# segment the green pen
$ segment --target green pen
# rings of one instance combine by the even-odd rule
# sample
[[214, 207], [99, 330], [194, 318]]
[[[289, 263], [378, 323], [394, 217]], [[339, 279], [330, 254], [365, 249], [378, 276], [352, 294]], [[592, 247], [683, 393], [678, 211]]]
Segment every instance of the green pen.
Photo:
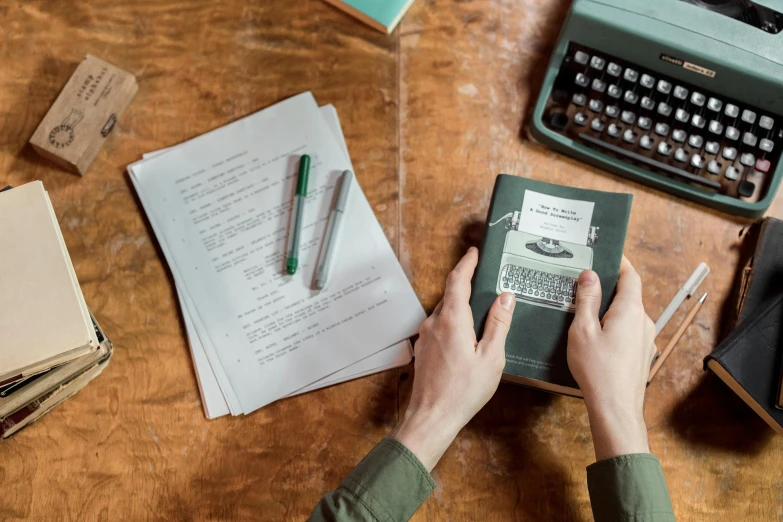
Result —
[[303, 210], [307, 192], [308, 180], [310, 165], [310, 157], [307, 155], [302, 155], [300, 159], [296, 191], [293, 202], [287, 251], [287, 255], [286, 270], [289, 275], [294, 275], [298, 266], [299, 246], [301, 231]]

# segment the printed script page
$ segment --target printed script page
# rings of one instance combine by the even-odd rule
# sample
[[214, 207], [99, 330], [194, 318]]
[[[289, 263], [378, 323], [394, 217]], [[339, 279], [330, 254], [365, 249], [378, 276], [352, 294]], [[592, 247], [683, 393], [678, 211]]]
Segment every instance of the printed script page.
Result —
[[[228, 403], [215, 373], [210, 363], [191, 316], [191, 312], [180, 297], [179, 301], [182, 311], [193, 361], [206, 417], [212, 419], [231, 413]], [[374, 373], [408, 364], [413, 356], [410, 341], [406, 339], [342, 369], [307, 386], [288, 395], [289, 397]], [[330, 104], [319, 108], [345, 156], [350, 163], [349, 153], [336, 109]], [[143, 158], [148, 159], [164, 154], [172, 148], [143, 154]], [[356, 182], [354, 190], [359, 190], [360, 186]], [[177, 288], [178, 295], [183, 293]], [[229, 386], [228, 393], [232, 392]]]
[[[337, 177], [350, 166], [310, 94], [305, 93], [193, 140], [161, 156], [131, 166], [132, 176], [161, 243], [166, 242], [170, 265], [197, 327], [211, 340], [210, 365], [220, 364], [244, 412], [250, 412], [414, 334], [425, 315], [362, 191], [351, 191], [341, 244], [340, 261], [334, 268], [328, 288], [318, 293], [310, 288]], [[301, 240], [300, 267], [295, 276], [283, 276], [289, 216], [300, 155], [308, 154], [313, 158]]]

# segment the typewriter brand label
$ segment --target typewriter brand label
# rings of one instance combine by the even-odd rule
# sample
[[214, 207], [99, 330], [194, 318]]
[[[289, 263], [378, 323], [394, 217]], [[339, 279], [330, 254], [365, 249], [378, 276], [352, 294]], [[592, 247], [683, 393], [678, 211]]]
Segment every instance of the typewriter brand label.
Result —
[[524, 196], [520, 220], [519, 230], [530, 234], [548, 239], [583, 245], [587, 245], [594, 206], [594, 202], [566, 199], [526, 190]]
[[716, 77], [716, 72], [712, 70], [706, 68], [665, 54], [661, 54], [659, 59], [684, 68], [691, 71], [696, 72], [705, 76], [712, 78]]
[[676, 65], [681, 66], [683, 65], [683, 61], [679, 59], [669, 56], [670, 55], [660, 54], [660, 59]]
[[683, 66], [684, 68], [712, 78], [716, 77], [716, 72], [712, 70], [697, 65], [689, 62], [684, 62]]

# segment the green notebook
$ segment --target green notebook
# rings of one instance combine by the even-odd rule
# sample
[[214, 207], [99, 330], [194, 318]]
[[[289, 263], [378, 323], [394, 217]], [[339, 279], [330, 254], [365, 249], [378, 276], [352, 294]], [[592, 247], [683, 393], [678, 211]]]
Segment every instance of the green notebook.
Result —
[[506, 364], [503, 377], [504, 381], [580, 397], [581, 393], [568, 368], [566, 353], [567, 333], [574, 316], [576, 279], [584, 269], [593, 269], [600, 277], [603, 294], [600, 316], [604, 314], [615, 292], [632, 201], [631, 194], [611, 193], [567, 187], [502, 174], [497, 177], [488, 214], [487, 224], [470, 300], [477, 334], [480, 338], [489, 308], [500, 293], [513, 292], [517, 298], [512, 326], [506, 341]]
[[376, 29], [386, 33], [391, 33], [394, 29], [413, 2], [413, 0], [324, 0], [327, 2], [344, 11]]

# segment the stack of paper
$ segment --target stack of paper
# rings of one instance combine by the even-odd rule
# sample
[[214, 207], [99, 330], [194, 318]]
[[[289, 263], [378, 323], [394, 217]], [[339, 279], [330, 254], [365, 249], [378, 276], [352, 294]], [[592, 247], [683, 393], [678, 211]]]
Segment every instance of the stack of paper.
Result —
[[[361, 189], [356, 185], [351, 189], [337, 256], [325, 290], [313, 291], [313, 277], [337, 179], [343, 171], [352, 169], [336, 112], [330, 105], [319, 109], [311, 93], [304, 93], [175, 147], [149, 154], [127, 168], [175, 279], [207, 418], [248, 413], [279, 399], [408, 363], [412, 357], [408, 338], [415, 334], [425, 315]], [[305, 153], [313, 158], [301, 240], [300, 267], [295, 276], [284, 275], [284, 252], [299, 157]]]
[[0, 192], [0, 437], [7, 438], [32, 422], [80, 389], [104, 369], [111, 354], [111, 344], [105, 337], [87, 308], [50, 201], [42, 183], [38, 181]]

